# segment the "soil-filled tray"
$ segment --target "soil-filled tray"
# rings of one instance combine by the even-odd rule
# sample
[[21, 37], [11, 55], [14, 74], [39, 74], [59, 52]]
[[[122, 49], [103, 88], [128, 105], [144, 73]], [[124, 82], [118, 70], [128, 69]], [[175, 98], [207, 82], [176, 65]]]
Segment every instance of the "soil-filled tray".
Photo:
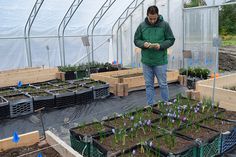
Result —
[[158, 120], [160, 117], [160, 115], [151, 111], [153, 110], [150, 107], [149, 109], [145, 109], [141, 111], [135, 112], [119, 117], [112, 118], [108, 120], [105, 121], [104, 124], [114, 128], [121, 128], [125, 126], [125, 127], [129, 128], [131, 127], [135, 127], [135, 125], [140, 125], [140, 124], [144, 125], [148, 124], [149, 125], [154, 122]]
[[64, 83], [64, 81], [57, 79], [53, 80], [48, 81], [49, 84], [57, 84]]
[[18, 87], [16, 89], [22, 92], [26, 93], [39, 91], [40, 90], [36, 87], [29, 85], [26, 86]]
[[48, 144], [43, 147], [38, 147], [38, 144], [34, 144], [34, 145], [27, 147], [21, 147], [8, 150], [4, 152], [0, 152], [0, 156], [3, 157], [16, 157], [20, 156], [29, 157], [37, 157], [40, 152], [42, 156], [43, 157], [62, 157], [58, 152], [48, 145]]
[[54, 102], [55, 96], [52, 94], [45, 91], [40, 91], [42, 92], [29, 93], [30, 96], [33, 97], [33, 102], [34, 110], [35, 110], [45, 107], [46, 111], [48, 109], [54, 108], [55, 107], [54, 103], [55, 104]]
[[194, 140], [198, 139], [197, 140], [202, 143], [206, 143], [206, 142], [210, 141], [216, 137], [219, 136], [219, 132], [203, 127], [202, 127], [198, 125], [194, 124], [194, 125], [189, 126], [186, 128], [182, 128], [174, 132], [176, 132], [176, 133]]
[[10, 116], [10, 107], [8, 101], [4, 98], [0, 96], [0, 119], [6, 118]]
[[196, 145], [193, 141], [187, 140], [189, 139], [179, 137], [175, 135], [171, 135], [167, 134], [167, 135], [162, 136], [153, 139], [147, 142], [149, 143], [148, 145], [156, 151], [154, 152], [160, 152], [163, 156], [167, 156], [171, 155], [176, 156], [187, 156], [196, 157], [196, 151], [197, 153]]
[[27, 93], [34, 98], [40, 97], [44, 97], [51, 96], [53, 95], [49, 93], [44, 91], [39, 91], [37, 92]]
[[94, 82], [89, 82], [84, 85], [88, 87], [94, 87], [92, 88], [96, 87], [99, 87], [105, 84], [106, 84], [106, 83], [99, 81], [92, 81]]
[[71, 135], [77, 138], [78, 139], [83, 140], [81, 139], [85, 136], [90, 136], [95, 137], [99, 136], [99, 134], [111, 131], [111, 128], [107, 126], [104, 126], [103, 123], [98, 122], [94, 122], [94, 123], [87, 124], [79, 126], [75, 128], [70, 129], [70, 131]]
[[71, 83], [78, 85], [83, 85], [87, 83], [94, 82], [94, 80], [90, 79], [84, 79], [80, 80], [76, 80]]
[[194, 100], [189, 99], [181, 97], [179, 98], [173, 99], [168, 102], [164, 103], [166, 102], [160, 102], [155, 105], [154, 105], [153, 109], [163, 113], [166, 113], [168, 109], [169, 110], [178, 110], [182, 111], [191, 110], [196, 106], [198, 105], [198, 102]]
[[236, 111], [226, 111], [224, 112], [223, 112], [217, 115], [218, 119], [219, 118], [225, 119], [231, 121], [236, 121]]
[[71, 84], [67, 82], [62, 82], [53, 84], [51, 84], [57, 87], [64, 88], [68, 88], [76, 86], [76, 85]]
[[47, 90], [59, 88], [55, 86], [51, 84], [50, 84], [47, 82], [43, 82], [41, 83], [37, 83], [32, 85], [43, 90]]
[[82, 91], [88, 89], [88, 88], [82, 86], [74, 85], [75, 86], [71, 86], [66, 89], [68, 89], [75, 92]]
[[155, 152], [152, 148], [150, 148], [145, 145], [137, 145], [131, 148], [132, 149], [127, 150], [124, 152], [117, 155], [117, 157], [161, 157], [161, 154], [159, 152]]
[[156, 125], [160, 128], [165, 129], [163, 130], [173, 131], [179, 128], [183, 125], [185, 124], [179, 119], [168, 117], [164, 117], [162, 118], [161, 118], [152, 125]]
[[55, 104], [56, 108], [59, 108], [71, 106], [75, 105], [76, 100], [75, 95], [75, 93], [74, 92], [67, 89], [54, 89], [56, 90], [51, 90], [47, 92], [54, 94], [52, 95], [55, 95]]
[[0, 92], [1, 97], [2, 96], [6, 96], [11, 95], [20, 94], [20, 92], [16, 90], [15, 90], [12, 88], [9, 88], [5, 89], [1, 89]]
[[32, 113], [33, 113], [33, 101], [32, 97], [28, 96], [30, 95], [22, 94], [18, 94], [14, 95], [10, 95], [3, 97], [9, 102], [10, 110], [10, 116], [11, 118], [20, 116], [25, 115]]
[[200, 125], [203, 125], [204, 126], [220, 132], [223, 133], [227, 131], [230, 131], [234, 129], [235, 127], [236, 129], [236, 123], [231, 122], [226, 120], [222, 120], [214, 118], [210, 118], [206, 120], [205, 120], [200, 123]]
[[114, 132], [105, 136], [107, 137], [98, 137], [98, 139], [94, 140], [94, 142], [95, 146], [102, 152], [106, 152], [108, 153], [104, 155], [110, 156], [114, 155], [113, 156], [125, 151], [125, 150], [130, 149], [136, 145], [140, 143], [145, 143], [143, 142], [147, 141], [152, 138], [162, 135], [161, 131], [156, 128], [151, 127], [144, 129], [141, 127], [133, 130], [129, 130], [125, 132], [125, 130], [123, 130], [121, 134], [113, 131]]
[[12, 95], [4, 96], [4, 98], [10, 102], [13, 102], [24, 99], [29, 99], [29, 96], [27, 96], [23, 94], [14, 94], [16, 95]]

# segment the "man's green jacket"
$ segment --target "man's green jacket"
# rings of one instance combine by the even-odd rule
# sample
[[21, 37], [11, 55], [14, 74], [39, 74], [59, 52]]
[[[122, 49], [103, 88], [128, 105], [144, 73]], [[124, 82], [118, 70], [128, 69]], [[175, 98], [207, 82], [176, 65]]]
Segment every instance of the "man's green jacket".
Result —
[[[155, 24], [151, 25], [148, 20], [147, 17], [138, 27], [135, 33], [134, 40], [135, 45], [140, 48], [142, 49], [141, 55], [142, 53], [141, 62], [143, 63], [150, 66], [154, 66], [163, 65], [168, 63], [167, 56], [167, 48], [171, 47], [174, 43], [175, 39], [171, 29], [168, 23], [164, 21], [162, 16], [160, 14], [159, 18]], [[154, 43], [158, 43], [160, 44], [160, 48], [159, 50], [152, 48], [144, 48], [144, 43], [147, 42]]]

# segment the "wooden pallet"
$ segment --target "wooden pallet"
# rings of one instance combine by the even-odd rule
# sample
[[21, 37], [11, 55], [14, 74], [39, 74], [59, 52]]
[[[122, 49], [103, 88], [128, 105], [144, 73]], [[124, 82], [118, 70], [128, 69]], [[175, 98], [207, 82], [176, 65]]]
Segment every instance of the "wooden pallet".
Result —
[[56, 73], [59, 73], [58, 68], [45, 68], [37, 67], [35, 68], [30, 68], [20, 69], [5, 71], [0, 72], [0, 87], [12, 86], [16, 86], [19, 81], [20, 81], [24, 84], [40, 82], [56, 79]]
[[[91, 79], [98, 80], [106, 82], [110, 84], [110, 92], [114, 94], [115, 95], [122, 96], [121, 94], [116, 94], [118, 93], [122, 93], [122, 92], [122, 91], [126, 91], [125, 89], [121, 89], [120, 87], [121, 85], [119, 84], [123, 84], [124, 88], [128, 87], [128, 92], [142, 89], [145, 89], [145, 82], [144, 77], [142, 74], [142, 69], [140, 68], [135, 68], [137, 69], [119, 70], [121, 71], [108, 72], [92, 74], [90, 75]], [[167, 79], [169, 83], [176, 82], [178, 81], [179, 72], [177, 71], [171, 70], [167, 72]], [[155, 78], [155, 86], [158, 86], [157, 80]], [[138, 76], [127, 77], [127, 75], [136, 75]], [[123, 95], [124, 96], [126, 96], [126, 94]], [[123, 92], [124, 93], [126, 93], [127, 92]]]
[[[224, 108], [228, 110], [236, 111], [236, 91], [225, 89], [222, 87], [227, 86], [236, 85], [236, 74], [231, 74], [229, 75], [223, 76], [216, 78], [215, 98], [215, 102], [216, 101], [220, 103], [220, 107]], [[196, 85], [196, 90], [200, 92], [201, 98], [202, 99], [205, 97], [212, 98], [213, 82], [214, 79], [207, 79], [209, 80], [198, 81]]]
[[[18, 143], [17, 144], [13, 142], [12, 141], [12, 137], [0, 140], [0, 152], [6, 151], [10, 149], [17, 148], [25, 146], [30, 146], [40, 142], [40, 138], [39, 133], [38, 131], [34, 131], [29, 133], [19, 135], [20, 139]], [[46, 136], [46, 143], [53, 147], [62, 157], [84, 157], [75, 151], [68, 145], [51, 132], [49, 131], [47, 131], [45, 132]]]

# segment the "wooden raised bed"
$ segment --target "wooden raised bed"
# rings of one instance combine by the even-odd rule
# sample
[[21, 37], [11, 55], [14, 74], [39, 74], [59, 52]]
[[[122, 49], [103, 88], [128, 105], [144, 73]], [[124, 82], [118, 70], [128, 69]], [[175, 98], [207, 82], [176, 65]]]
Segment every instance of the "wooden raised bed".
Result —
[[45, 81], [51, 80], [56, 78], [56, 73], [58, 73], [58, 69], [56, 68], [45, 68], [38, 67], [34, 68], [29, 68], [13, 70], [5, 71], [1, 71], [0, 74], [0, 87], [10, 86], [14, 86], [17, 85], [18, 81], [20, 81], [24, 84], [40, 82]]
[[[1, 140], [0, 141], [0, 153], [14, 148], [27, 147], [31, 146], [40, 142], [39, 134], [38, 130], [33, 132], [28, 133], [20, 135], [19, 134], [20, 140], [17, 144], [13, 142], [12, 141], [12, 137]], [[63, 157], [82, 157], [82, 155], [81, 155], [75, 151], [68, 145], [51, 132], [50, 131], [46, 131], [46, 141], [48, 145], [52, 146], [53, 149]]]
[[[222, 76], [218, 78], [216, 78], [215, 98], [215, 101], [217, 101], [220, 103], [220, 107], [227, 109], [227, 110], [236, 111], [236, 91], [225, 89], [224, 88], [226, 85], [227, 87], [236, 85], [236, 74], [229, 74], [231, 75]], [[211, 98], [212, 96], [213, 84], [213, 80], [215, 79], [207, 79], [209, 80], [205, 80], [197, 82], [196, 86], [196, 90], [199, 91], [200, 91], [200, 95], [201, 99], [205, 97], [207, 97]]]
[[[124, 88], [128, 85], [128, 92], [136, 90], [145, 89], [145, 82], [144, 77], [142, 73], [142, 69], [140, 68], [135, 68], [137, 69], [132, 69], [116, 71], [100, 73], [92, 74], [90, 75], [91, 79], [98, 80], [106, 82], [110, 84], [110, 92], [116, 95], [122, 92], [119, 90], [126, 91], [119, 86], [122, 84], [124, 85]], [[167, 72], [167, 77], [168, 83], [177, 82], [178, 80], [179, 72], [177, 71], [171, 70]], [[155, 86], [158, 86], [157, 80], [155, 78]]]

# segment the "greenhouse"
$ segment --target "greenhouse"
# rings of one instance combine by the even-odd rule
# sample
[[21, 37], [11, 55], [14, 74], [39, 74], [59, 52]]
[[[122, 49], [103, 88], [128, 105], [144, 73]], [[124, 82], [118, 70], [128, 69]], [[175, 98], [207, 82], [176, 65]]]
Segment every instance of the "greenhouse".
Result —
[[236, 13], [236, 0], [37, 0], [33, 1], [15, 0], [0, 0], [0, 7], [0, 111], [0, 157], [155, 157], [209, 157], [218, 156], [231, 157], [236, 156]]

